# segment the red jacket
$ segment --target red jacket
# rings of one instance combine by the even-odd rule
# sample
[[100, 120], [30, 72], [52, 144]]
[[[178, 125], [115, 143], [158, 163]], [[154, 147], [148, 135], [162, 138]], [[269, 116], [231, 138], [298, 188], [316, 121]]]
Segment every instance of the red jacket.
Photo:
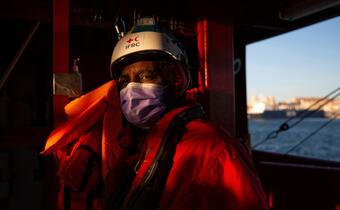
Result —
[[[263, 210], [268, 209], [264, 193], [259, 179], [254, 168], [248, 151], [234, 139], [217, 131], [210, 123], [200, 119], [197, 119], [190, 122], [186, 125], [184, 134], [177, 144], [173, 160], [173, 164], [168, 175], [165, 186], [161, 194], [159, 206], [159, 210], [205, 210], [209, 209], [216, 210], [220, 209], [255, 210]], [[135, 178], [129, 193], [125, 201], [124, 209], [142, 209], [143, 203], [143, 197], [138, 202], [131, 199], [134, 193], [151, 162], [154, 158], [160, 140], [155, 133], [162, 133], [164, 129], [162, 123], [165, 125], [166, 118], [174, 114], [170, 112], [161, 119], [159, 123], [154, 127], [146, 141], [148, 148], [148, 152]], [[136, 206], [129, 204], [131, 202], [137, 202]], [[178, 109], [171, 112], [178, 111]]]
[[260, 181], [252, 165], [251, 160], [246, 150], [233, 139], [227, 136], [223, 137], [209, 124], [200, 120], [196, 120], [188, 124], [187, 131], [178, 145], [174, 159], [174, 164], [169, 176], [161, 203], [161, 209], [174, 209], [178, 210], [183, 209], [213, 209], [262, 210], [267, 209], [265, 197]]
[[[110, 208], [116, 203], [122, 203], [125, 210], [136, 209], [140, 210], [145, 209], [151, 210], [150, 206], [162, 210], [188, 210], [195, 209], [199, 210], [212, 209], [262, 210], [267, 209], [264, 193], [248, 152], [235, 140], [229, 136], [221, 134], [209, 123], [201, 119], [197, 119], [177, 128], [182, 131], [174, 138], [177, 142], [171, 150], [163, 152], [159, 161], [155, 161], [163, 142], [161, 139], [168, 135], [168, 128], [174, 118], [190, 107], [186, 105], [173, 110], [166, 114], [151, 130], [144, 140], [144, 149], [138, 153], [129, 151], [130, 146], [142, 143], [136, 142], [128, 128], [121, 129], [120, 119], [121, 115], [117, 102], [117, 94], [114, 82], [111, 82], [84, 96], [69, 106], [67, 110], [71, 117], [69, 121], [55, 130], [49, 137], [43, 154], [59, 153], [70, 154], [66, 156], [61, 156], [59, 174], [62, 184], [70, 189], [70, 206], [66, 207], [63, 199], [65, 195], [61, 193], [59, 209], [81, 210], [90, 207], [96, 210]], [[138, 173], [133, 176], [133, 170], [137, 164]], [[170, 163], [162, 163], [169, 159]], [[146, 187], [143, 183], [149, 183]]]

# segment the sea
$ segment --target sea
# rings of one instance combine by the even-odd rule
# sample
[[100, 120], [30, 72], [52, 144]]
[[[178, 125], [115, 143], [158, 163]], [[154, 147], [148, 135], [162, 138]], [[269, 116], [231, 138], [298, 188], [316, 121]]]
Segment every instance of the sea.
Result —
[[[287, 122], [288, 119], [249, 119], [249, 129], [251, 136], [251, 144], [254, 150], [258, 150], [307, 157], [340, 162], [340, 119], [316, 118], [307, 118], [300, 121], [296, 120], [291, 120]], [[290, 127], [286, 131], [276, 132], [284, 122]]]

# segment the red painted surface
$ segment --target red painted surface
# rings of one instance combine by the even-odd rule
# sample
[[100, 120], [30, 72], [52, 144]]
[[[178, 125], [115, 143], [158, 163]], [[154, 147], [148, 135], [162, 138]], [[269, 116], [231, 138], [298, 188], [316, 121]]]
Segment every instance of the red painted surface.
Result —
[[203, 104], [209, 118], [223, 129], [232, 134], [235, 134], [235, 100], [233, 66], [233, 26], [231, 22], [218, 22], [205, 19], [197, 22], [198, 47], [200, 63], [199, 74], [199, 87], [200, 91], [203, 95]]
[[[69, 0], [54, 0], [53, 17], [53, 73], [64, 73], [68, 72], [69, 66]], [[68, 103], [68, 96], [54, 96], [54, 125], [56, 126], [65, 121], [66, 117], [64, 110], [64, 106]]]
[[[53, 3], [53, 73], [64, 73], [68, 72], [69, 66], [69, 0], [54, 0]], [[44, 183], [41, 208], [43, 210], [57, 210], [57, 206], [58, 200], [57, 200], [59, 188], [59, 181], [57, 177], [57, 168], [53, 156], [50, 156], [43, 159], [44, 171]], [[53, 111], [54, 127], [56, 127], [60, 124], [65, 121], [66, 115], [64, 110], [64, 106], [68, 103], [68, 96], [53, 96]]]
[[274, 199], [273, 192], [269, 192], [268, 197], [268, 205], [271, 210], [274, 206]]
[[207, 55], [208, 48], [207, 43], [207, 19], [206, 21], [205, 19], [197, 23], [197, 38], [198, 44], [197, 42], [200, 60], [199, 77], [199, 90], [203, 93], [208, 87], [208, 78]]
[[202, 96], [201, 98], [199, 97], [199, 100], [204, 107], [205, 111], [209, 117], [209, 112], [206, 110], [209, 110], [209, 106], [208, 93], [207, 88], [208, 90], [207, 76], [208, 78], [207, 57], [207, 20], [203, 20], [197, 23], [197, 44], [199, 56], [199, 63], [200, 61], [198, 72], [198, 86], [199, 96]]

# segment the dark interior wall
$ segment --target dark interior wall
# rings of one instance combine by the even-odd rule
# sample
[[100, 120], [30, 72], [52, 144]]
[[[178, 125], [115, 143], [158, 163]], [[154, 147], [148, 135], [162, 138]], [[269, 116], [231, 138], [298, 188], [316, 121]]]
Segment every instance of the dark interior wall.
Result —
[[113, 31], [108, 31], [104, 29], [100, 29], [84, 27], [80, 26], [74, 26], [70, 28], [70, 37], [69, 41], [70, 45], [70, 60], [71, 64], [75, 58], [80, 58], [79, 69], [82, 75], [83, 83], [83, 88], [84, 92], [87, 92], [110, 80], [109, 68], [112, 50], [115, 42], [115, 35]]
[[[46, 136], [49, 129], [51, 117], [50, 113], [51, 107], [52, 85], [52, 73], [51, 69], [52, 59], [52, 24], [42, 23], [39, 27], [16, 64], [2, 89], [0, 91], [0, 209], [40, 209], [43, 181], [41, 158], [39, 152], [43, 143], [43, 138]], [[34, 21], [7, 19], [0, 19], [0, 26], [3, 30], [0, 34], [0, 77], [3, 78], [4, 73], [8, 70], [10, 65], [15, 59], [17, 53], [36, 22]]]
[[[50, 105], [49, 98], [51, 94], [51, 88], [47, 84], [51, 83], [51, 76], [52, 35], [51, 26], [47, 24], [41, 24], [22, 55], [18, 60], [3, 88], [0, 92], [2, 109], [0, 109], [1, 115], [1, 121], [0, 128], [11, 128], [48, 125], [49, 117], [49, 109]], [[11, 62], [15, 59], [17, 53], [29, 33], [35, 22], [31, 21], [1, 20], [1, 27], [8, 29], [3, 31], [0, 36], [0, 73], [2, 77], [5, 71], [7, 71]]]

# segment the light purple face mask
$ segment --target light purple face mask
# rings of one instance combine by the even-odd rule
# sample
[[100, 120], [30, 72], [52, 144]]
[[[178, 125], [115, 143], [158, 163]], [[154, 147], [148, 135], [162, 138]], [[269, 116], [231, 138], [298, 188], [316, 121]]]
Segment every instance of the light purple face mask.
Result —
[[131, 82], [124, 88], [120, 91], [120, 95], [121, 105], [122, 111], [128, 122], [129, 122], [139, 127], [143, 127], [144, 128], [152, 126], [161, 116], [165, 112], [166, 106], [163, 100], [164, 91], [165, 87], [160, 85], [149, 83], [139, 83]]

